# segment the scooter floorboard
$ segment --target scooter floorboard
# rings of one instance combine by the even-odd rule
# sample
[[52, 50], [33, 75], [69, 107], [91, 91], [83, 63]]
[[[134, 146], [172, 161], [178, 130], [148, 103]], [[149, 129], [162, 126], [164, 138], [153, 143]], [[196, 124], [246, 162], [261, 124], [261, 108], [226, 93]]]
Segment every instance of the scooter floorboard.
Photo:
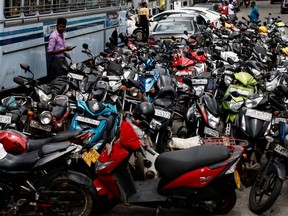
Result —
[[128, 202], [131, 203], [136, 203], [155, 202], [160, 202], [168, 200], [166, 199], [168, 198], [159, 194], [158, 195], [157, 189], [160, 179], [149, 179], [151, 180], [137, 181], [136, 180], [135, 185], [137, 192], [128, 198]]

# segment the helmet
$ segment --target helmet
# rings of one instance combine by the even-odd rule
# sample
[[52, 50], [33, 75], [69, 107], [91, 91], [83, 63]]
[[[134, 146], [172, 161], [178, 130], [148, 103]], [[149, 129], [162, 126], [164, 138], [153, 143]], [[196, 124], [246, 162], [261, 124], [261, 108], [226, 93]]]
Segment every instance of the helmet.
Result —
[[150, 122], [152, 119], [155, 113], [154, 105], [152, 103], [148, 102], [143, 102], [137, 106], [133, 113], [133, 117], [136, 119], [141, 120], [146, 120], [144, 121]]
[[287, 56], [288, 56], [288, 47], [284, 47], [286, 48], [282, 48], [282, 52]]
[[27, 137], [23, 134], [18, 131], [14, 130], [10, 129], [12, 130], [4, 130], [0, 132], [0, 143], [2, 143], [5, 150], [9, 153], [16, 155], [23, 153], [27, 151]]
[[260, 26], [259, 28], [259, 32], [262, 33], [268, 33], [268, 29], [264, 26]]

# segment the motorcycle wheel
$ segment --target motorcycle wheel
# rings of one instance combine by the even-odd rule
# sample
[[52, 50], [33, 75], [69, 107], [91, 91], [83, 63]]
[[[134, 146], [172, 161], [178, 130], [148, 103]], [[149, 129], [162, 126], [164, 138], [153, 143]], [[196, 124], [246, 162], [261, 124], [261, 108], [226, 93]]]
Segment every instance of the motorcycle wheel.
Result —
[[236, 193], [234, 188], [226, 186], [223, 186], [218, 190], [219, 196], [217, 200], [218, 203], [216, 207], [213, 211], [213, 213], [218, 214], [224, 214], [228, 213], [231, 209], [233, 209], [236, 203], [237, 197]]
[[64, 215], [87, 216], [92, 214], [94, 210], [94, 206], [96, 203], [90, 191], [88, 186], [79, 185], [79, 184], [71, 180], [64, 176], [62, 176], [55, 179], [45, 188], [41, 189], [40, 196], [38, 202], [39, 205], [37, 209], [40, 211], [39, 214], [50, 215]]
[[261, 184], [260, 180], [263, 172], [259, 172], [257, 176], [256, 180], [252, 186], [249, 197], [249, 207], [252, 212], [258, 214], [262, 213], [269, 209], [274, 203], [278, 197], [280, 193], [282, 188], [283, 182], [282, 180], [278, 178], [277, 173], [271, 171], [266, 174], [264, 180]]

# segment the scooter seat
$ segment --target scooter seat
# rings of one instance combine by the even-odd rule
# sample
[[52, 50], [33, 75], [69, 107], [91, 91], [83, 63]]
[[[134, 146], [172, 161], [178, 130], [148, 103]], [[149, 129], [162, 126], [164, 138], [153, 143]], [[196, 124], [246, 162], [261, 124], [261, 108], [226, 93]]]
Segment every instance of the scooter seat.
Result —
[[47, 144], [50, 143], [60, 142], [72, 139], [76, 137], [82, 133], [82, 130], [80, 129], [78, 130], [72, 130], [60, 132], [55, 135], [55, 136], [43, 139], [38, 139], [34, 140], [32, 139], [27, 141], [27, 152], [31, 152], [32, 151], [40, 148], [40, 146], [41, 146], [47, 143]]
[[166, 152], [163, 153], [158, 156], [155, 162], [155, 167], [163, 178], [174, 179], [190, 171], [196, 170], [196, 169], [207, 166], [226, 160], [230, 154], [229, 150], [226, 146], [222, 145], [200, 145], [202, 146], [197, 146], [190, 148], [176, 151]]

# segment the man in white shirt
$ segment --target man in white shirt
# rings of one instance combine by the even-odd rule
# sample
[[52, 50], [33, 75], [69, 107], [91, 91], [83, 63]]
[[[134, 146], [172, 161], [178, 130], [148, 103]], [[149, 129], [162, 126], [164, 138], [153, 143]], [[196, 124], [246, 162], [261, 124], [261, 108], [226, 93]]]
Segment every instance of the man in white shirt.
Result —
[[228, 11], [228, 16], [230, 19], [234, 19], [235, 17], [235, 12], [233, 4], [233, 0], [229, 0]]

